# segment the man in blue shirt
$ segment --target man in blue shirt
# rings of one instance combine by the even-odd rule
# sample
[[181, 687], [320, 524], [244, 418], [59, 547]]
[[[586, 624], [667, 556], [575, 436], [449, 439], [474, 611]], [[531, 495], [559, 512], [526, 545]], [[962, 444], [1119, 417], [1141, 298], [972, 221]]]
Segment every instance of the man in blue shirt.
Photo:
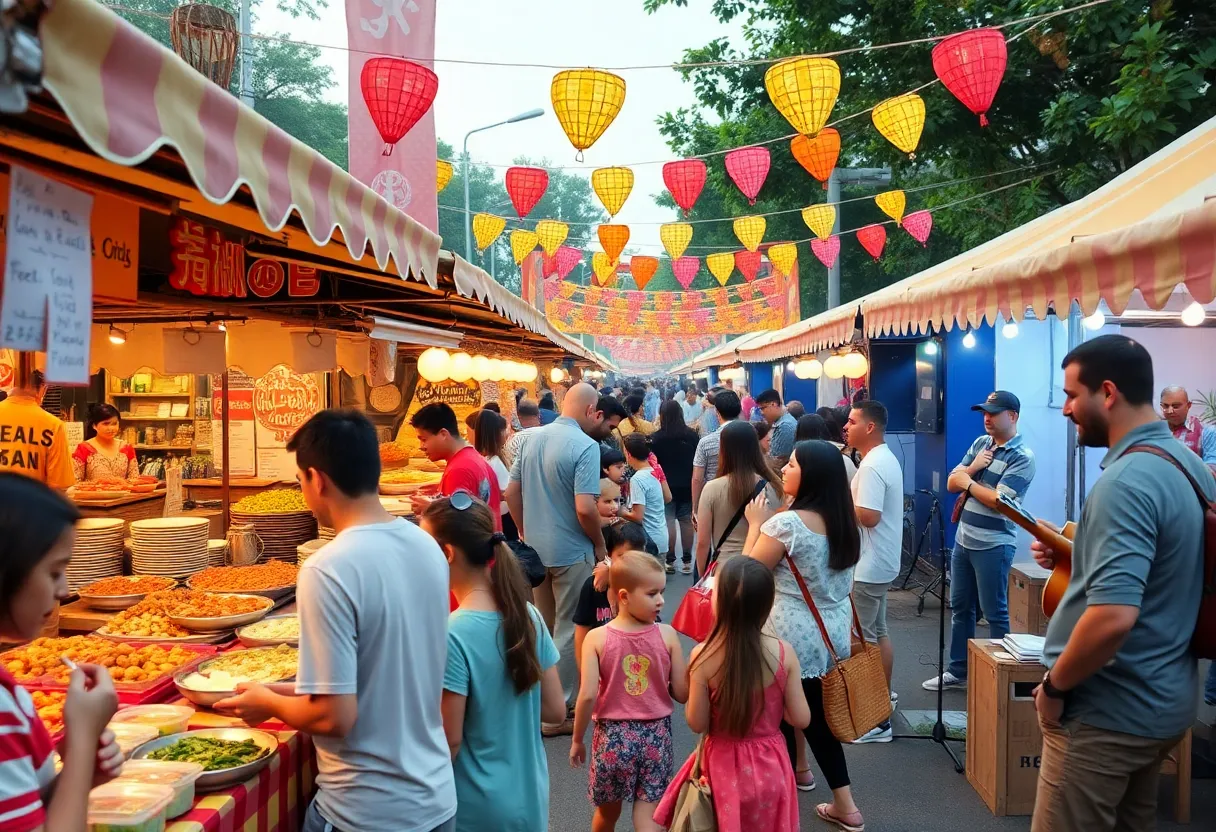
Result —
[[770, 455], [780, 468], [787, 464], [793, 451], [797, 427], [797, 420], [789, 414], [783, 405], [780, 393], [775, 388], [764, 391], [756, 397], [757, 408], [765, 419], [772, 427], [770, 446]]
[[[1196, 624], [1203, 585], [1203, 510], [1180, 466], [1196, 481], [1208, 501], [1216, 497], [1216, 480], [1199, 458], [1183, 449], [1153, 409], [1152, 359], [1142, 346], [1124, 335], [1105, 335], [1082, 344], [1064, 357], [1064, 414], [1077, 425], [1077, 440], [1086, 447], [1109, 447], [1101, 474], [1084, 504], [1074, 544], [1070, 580], [1047, 631], [1043, 662], [1050, 668], [1033, 694], [1044, 738], [1032, 832], [1062, 832], [1121, 829], [1138, 830], [1154, 828], [1160, 763], [1192, 724], [1197, 712], [1198, 668], [1189, 647]], [[1054, 567], [1052, 552], [1038, 543], [1031, 548], [1042, 567]], [[1168, 455], [1166, 460], [1140, 447], [1154, 448]]]

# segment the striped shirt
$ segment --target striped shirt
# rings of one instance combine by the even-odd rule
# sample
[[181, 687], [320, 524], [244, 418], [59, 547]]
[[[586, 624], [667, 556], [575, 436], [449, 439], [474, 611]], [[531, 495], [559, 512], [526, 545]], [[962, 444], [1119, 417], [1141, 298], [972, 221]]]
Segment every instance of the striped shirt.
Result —
[[43, 825], [46, 820], [43, 796], [48, 790], [54, 777], [54, 754], [50, 736], [37, 714], [31, 697], [6, 670], [0, 667], [0, 832], [28, 832]]
[[[976, 483], [1005, 494], [1019, 501], [1023, 498], [1035, 474], [1034, 454], [1026, 445], [1021, 434], [1016, 435], [1002, 446], [996, 446], [992, 437], [985, 435], [978, 438], [972, 445], [960, 464], [961, 468], [970, 465], [979, 454], [990, 447], [993, 451], [993, 462], [973, 478]], [[1016, 544], [1016, 528], [1014, 524], [975, 499], [967, 499], [958, 524], [956, 542], [969, 549], [978, 550]]]

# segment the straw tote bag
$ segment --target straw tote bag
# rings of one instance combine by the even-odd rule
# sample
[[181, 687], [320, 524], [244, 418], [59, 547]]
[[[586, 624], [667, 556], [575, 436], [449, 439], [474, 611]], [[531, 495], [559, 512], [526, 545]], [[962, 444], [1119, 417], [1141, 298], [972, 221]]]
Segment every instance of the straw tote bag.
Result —
[[834, 736], [841, 742], [851, 742], [887, 720], [891, 713], [890, 695], [879, 648], [876, 644], [867, 642], [853, 605], [852, 655], [843, 661], [838, 657], [821, 616], [801, 575], [787, 551], [785, 555], [786, 561], [817, 624], [834, 666], [821, 677], [825, 718]]
[[703, 736], [697, 746], [695, 753], [695, 761], [688, 778], [682, 785], [675, 804], [672, 822], [668, 828], [669, 832], [717, 832], [718, 827], [714, 810], [711, 787], [702, 774], [702, 758], [705, 740]]

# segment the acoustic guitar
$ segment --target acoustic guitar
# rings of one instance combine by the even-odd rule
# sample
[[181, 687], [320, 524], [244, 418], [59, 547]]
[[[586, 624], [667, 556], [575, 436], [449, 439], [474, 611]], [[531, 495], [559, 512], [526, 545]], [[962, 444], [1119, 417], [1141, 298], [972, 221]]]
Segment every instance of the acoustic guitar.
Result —
[[1054, 567], [1042, 591], [1042, 609], [1048, 617], [1054, 614], [1068, 585], [1071, 574], [1071, 561], [1076, 524], [1070, 521], [1059, 531], [1042, 521], [1035, 518], [1015, 500], [1005, 494], [998, 492], [996, 511], [1029, 533], [1037, 540], [1054, 551]]

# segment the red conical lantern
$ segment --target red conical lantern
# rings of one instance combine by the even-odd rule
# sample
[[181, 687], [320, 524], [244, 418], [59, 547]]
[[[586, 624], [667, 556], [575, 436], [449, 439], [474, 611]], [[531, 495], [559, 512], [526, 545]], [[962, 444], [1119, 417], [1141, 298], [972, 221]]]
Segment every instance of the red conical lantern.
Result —
[[384, 156], [391, 155], [394, 146], [429, 110], [436, 96], [438, 79], [433, 71], [421, 65], [401, 58], [389, 57], [377, 57], [366, 61], [361, 72], [361, 91], [374, 124], [385, 143]]
[[688, 159], [664, 164], [662, 174], [664, 182], [677, 204], [687, 216], [697, 200], [705, 184], [707, 176], [706, 164], [701, 159]]
[[554, 255], [556, 264], [556, 268], [559, 279], [565, 279], [569, 274], [583, 259], [583, 252], [577, 248], [566, 246], [561, 246]]
[[699, 258], [691, 256], [682, 256], [673, 262], [672, 266], [673, 272], [681, 286], [685, 289], [688, 289], [700, 269], [700, 262]]
[[978, 115], [981, 126], [988, 126], [986, 112], [991, 106], [1004, 74], [1007, 62], [1007, 49], [1004, 34], [996, 28], [981, 28], [952, 35], [939, 43], [932, 51], [932, 61], [935, 72], [946, 88], [974, 113]]
[[511, 167], [505, 173], [505, 186], [511, 201], [521, 219], [525, 217], [540, 200], [546, 191], [549, 179], [547, 172], [543, 168], [527, 167]]
[[881, 224], [873, 224], [861, 228], [856, 232], [858, 240], [868, 253], [877, 261], [881, 256], [886, 243], [887, 234], [885, 226]]
[[930, 234], [933, 222], [931, 213], [927, 210], [923, 210], [904, 215], [903, 226], [906, 231], [923, 246], [927, 246], [927, 240]]
[[759, 251], [755, 252], [744, 250], [734, 252], [736, 266], [748, 283], [754, 280], [758, 273], [761, 262], [761, 255]]
[[746, 147], [731, 151], [725, 155], [725, 168], [730, 177], [748, 199], [749, 205], [753, 205], [770, 169], [771, 161], [769, 149], [762, 147]]
[[557, 268], [556, 251], [552, 257], [542, 252], [542, 277], [547, 278], [557, 274]]
[[838, 236], [834, 235], [824, 240], [816, 239], [812, 239], [810, 246], [812, 251], [819, 260], [829, 269], [833, 266], [839, 254], [840, 248], [840, 240]]

